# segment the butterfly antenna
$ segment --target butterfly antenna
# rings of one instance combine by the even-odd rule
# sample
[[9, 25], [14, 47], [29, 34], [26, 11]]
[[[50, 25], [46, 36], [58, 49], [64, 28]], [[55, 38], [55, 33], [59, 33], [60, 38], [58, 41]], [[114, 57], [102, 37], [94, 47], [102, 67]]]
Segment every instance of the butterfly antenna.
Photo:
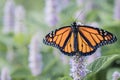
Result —
[[77, 17], [73, 20], [76, 22], [81, 15], [82, 14], [83, 14], [85, 9], [84, 8], [82, 9], [81, 10], [78, 14]]
[[[85, 7], [83, 7], [79, 13], [76, 18], [74, 18], [71, 16], [70, 15], [70, 20], [71, 18], [73, 23], [73, 21], [76, 22], [77, 21], [80, 15], [84, 13], [85, 9]], [[62, 23], [64, 24], [60, 24], [63, 25], [67, 22]], [[69, 15], [72, 13], [67, 13]]]
[[85, 4], [81, 6], [81, 9], [79, 13], [78, 11], [78, 16], [77, 14], [76, 18], [74, 18], [75, 23], [81, 15], [82, 13], [83, 15], [86, 11], [86, 7], [85, 3], [86, 3], [90, 0], [86, 0], [83, 4]]

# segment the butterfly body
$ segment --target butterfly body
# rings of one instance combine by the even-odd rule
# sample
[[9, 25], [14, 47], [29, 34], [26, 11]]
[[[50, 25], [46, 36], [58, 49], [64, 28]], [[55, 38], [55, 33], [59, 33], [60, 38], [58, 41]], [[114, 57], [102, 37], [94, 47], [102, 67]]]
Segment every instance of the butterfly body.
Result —
[[78, 52], [78, 43], [77, 38], [78, 28], [76, 24], [76, 23], [75, 21], [72, 25], [71, 23], [72, 33], [74, 33], [74, 52]]
[[72, 26], [67, 26], [57, 29], [54, 31], [53, 31], [46, 35], [44, 39], [43, 40], [44, 43], [48, 45], [56, 47], [63, 53], [67, 55], [72, 56], [76, 54], [77, 53], [78, 53], [82, 56], [86, 56], [94, 53], [98, 47], [108, 44], [115, 42], [117, 39], [113, 34], [109, 32], [102, 29], [96, 28], [90, 27], [92, 26], [83, 25], [79, 25], [75, 22], [72, 22], [74, 23], [70, 25]]

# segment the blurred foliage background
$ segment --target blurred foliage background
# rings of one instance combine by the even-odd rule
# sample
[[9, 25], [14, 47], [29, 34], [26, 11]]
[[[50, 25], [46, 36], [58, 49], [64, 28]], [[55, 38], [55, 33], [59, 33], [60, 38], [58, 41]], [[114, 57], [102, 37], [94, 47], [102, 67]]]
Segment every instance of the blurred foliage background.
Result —
[[[112, 76], [115, 71], [118, 71], [120, 75], [120, 56], [119, 52], [120, 46], [120, 35], [119, 37], [120, 31], [120, 14], [116, 14], [120, 12], [120, 6], [116, 4], [120, 2], [120, 0], [34, 0], [0, 0], [0, 70], [1, 80], [13, 80], [72, 80], [72, 79], [69, 75], [70, 71], [69, 60], [71, 57], [64, 55], [63, 56], [59, 50], [46, 46], [42, 43], [44, 36], [52, 30], [59, 28], [66, 25], [71, 25], [72, 22], [76, 20], [85, 24], [89, 24], [89, 25], [93, 23], [97, 24], [99, 27], [111, 32], [115, 35], [117, 36], [117, 42], [111, 45], [108, 45], [101, 48], [101, 54], [100, 58], [91, 63], [88, 67], [92, 72], [84, 79], [89, 80], [112, 80]], [[13, 1], [12, 12], [14, 12], [15, 16], [11, 14], [8, 7], [6, 11], [5, 5], [6, 6], [7, 6], [7, 2], [11, 2], [9, 1]], [[15, 24], [11, 26], [11, 23]], [[6, 73], [9, 76], [5, 76]], [[7, 79], [4, 79], [4, 77], [7, 77]], [[9, 18], [10, 19], [5, 19], [5, 18]], [[9, 15], [6, 17], [4, 16]]]

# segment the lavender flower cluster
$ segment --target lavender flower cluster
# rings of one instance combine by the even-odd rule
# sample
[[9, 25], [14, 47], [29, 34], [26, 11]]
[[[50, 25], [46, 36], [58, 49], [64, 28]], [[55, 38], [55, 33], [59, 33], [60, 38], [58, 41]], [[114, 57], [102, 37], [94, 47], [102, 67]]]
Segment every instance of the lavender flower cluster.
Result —
[[87, 66], [86, 61], [87, 58], [83, 56], [76, 55], [74, 56], [73, 57], [70, 62], [71, 67], [70, 74], [70, 75], [73, 79], [74, 80], [82, 80], [90, 71], [85, 67]]

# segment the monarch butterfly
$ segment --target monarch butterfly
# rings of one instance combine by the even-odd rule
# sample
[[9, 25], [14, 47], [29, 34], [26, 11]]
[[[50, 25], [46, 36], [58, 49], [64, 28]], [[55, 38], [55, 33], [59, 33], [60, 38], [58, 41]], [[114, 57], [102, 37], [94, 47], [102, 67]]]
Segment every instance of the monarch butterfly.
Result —
[[63, 53], [67, 55], [72, 56], [76, 54], [77, 53], [78, 53], [82, 56], [85, 56], [90, 55], [94, 53], [98, 47], [108, 44], [110, 44], [116, 41], [117, 41], [116, 35], [115, 37], [112, 33], [111, 33], [102, 29], [96, 28], [90, 26], [84, 25], [79, 25], [75, 22], [72, 22], [74, 23], [70, 25], [72, 26], [65, 26], [63, 27], [50, 32], [51, 33], [47, 34], [43, 40], [43, 44], [44, 43], [47, 45], [53, 46], [57, 48]]

